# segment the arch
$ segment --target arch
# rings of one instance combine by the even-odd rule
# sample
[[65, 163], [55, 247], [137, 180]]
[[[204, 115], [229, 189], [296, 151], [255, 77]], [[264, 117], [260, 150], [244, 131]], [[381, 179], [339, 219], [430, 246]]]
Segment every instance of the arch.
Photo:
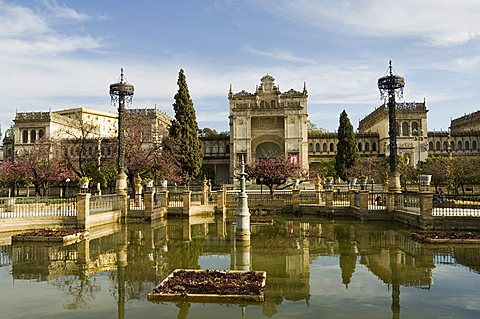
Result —
[[443, 144], [443, 151], [448, 151], [448, 145], [447, 141], [444, 141]]
[[463, 147], [462, 142], [463, 141], [458, 141], [457, 145], [457, 149], [460, 150], [462, 150], [462, 145]]
[[474, 140], [472, 143], [472, 150], [477, 150], [477, 142]]
[[435, 145], [435, 149], [436, 151], [440, 151], [440, 141], [437, 141]]
[[211, 152], [210, 146], [206, 145], [208, 146], [205, 146], [205, 153], [208, 154]]
[[36, 141], [36, 132], [35, 130], [31, 130], [30, 133], [30, 142], [33, 143]]
[[362, 149], [362, 144], [360, 141], [357, 145], [358, 149], [358, 151], [360, 151], [361, 153]]
[[451, 141], [450, 144], [450, 151], [454, 151], [455, 149], [455, 145], [454, 141]]
[[38, 133], [39, 140], [40, 139], [44, 137], [44, 130], [42, 129], [40, 129]]
[[370, 151], [370, 146], [369, 142], [366, 142], [364, 146], [365, 151], [368, 152]]
[[218, 153], [218, 146], [217, 145], [213, 145], [212, 148], [212, 153]]
[[412, 124], [412, 133], [415, 133], [415, 135], [419, 135], [419, 130], [418, 123], [415, 121], [413, 121]]
[[276, 101], [275, 100], [271, 100], [270, 104], [271, 108], [275, 108], [276, 106]]
[[464, 145], [465, 149], [466, 150], [470, 150], [470, 142], [469, 141], [465, 141]]
[[402, 136], [409, 136], [410, 134], [409, 126], [408, 122], [403, 122], [402, 125]]
[[431, 140], [428, 144], [428, 147], [429, 151], [433, 151], [433, 143]]
[[320, 152], [320, 145], [321, 144], [317, 143], [316, 142], [315, 149], [316, 152]]
[[281, 149], [279, 145], [273, 142], [264, 142], [259, 144], [256, 148], [256, 159], [259, 159], [264, 158], [270, 156], [279, 156], [283, 155]]
[[334, 152], [334, 143], [330, 143], [329, 147], [329, 151], [332, 152]]
[[28, 143], [28, 130], [23, 130], [22, 135], [22, 143]]
[[327, 152], [327, 145], [328, 144], [324, 143], [322, 145], [322, 152]]
[[265, 101], [260, 101], [260, 106], [261, 108], [265, 108]]
[[376, 152], [377, 150], [377, 146], [376, 142], [373, 142], [372, 145], [372, 151]]
[[308, 151], [309, 153], [313, 152], [313, 145], [314, 144], [310, 143], [308, 145]]

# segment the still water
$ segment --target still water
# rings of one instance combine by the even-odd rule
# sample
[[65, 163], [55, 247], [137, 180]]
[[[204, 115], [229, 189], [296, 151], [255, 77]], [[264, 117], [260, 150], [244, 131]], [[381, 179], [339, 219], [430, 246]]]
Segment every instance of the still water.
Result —
[[[352, 221], [337, 221], [289, 216], [272, 219], [272, 224], [253, 225], [250, 246], [234, 241], [234, 227], [229, 220], [218, 216], [214, 218], [175, 219], [111, 226], [91, 231], [90, 239], [71, 245], [43, 244], [10, 244], [6, 235], [0, 235], [0, 318], [226, 318], [480, 318], [480, 245], [452, 245], [432, 246], [411, 240], [409, 230], [386, 224], [368, 224]], [[264, 303], [257, 305], [192, 304], [182, 303], [150, 303], [146, 295], [175, 268], [232, 269], [246, 269], [267, 271], [267, 280]]]

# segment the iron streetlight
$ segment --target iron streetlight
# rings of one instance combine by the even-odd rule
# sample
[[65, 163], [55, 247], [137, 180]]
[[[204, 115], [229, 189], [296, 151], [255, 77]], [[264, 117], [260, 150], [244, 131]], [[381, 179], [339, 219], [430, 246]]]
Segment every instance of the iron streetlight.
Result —
[[401, 192], [400, 176], [397, 170], [397, 136], [396, 113], [396, 105], [395, 96], [399, 94], [399, 98], [403, 93], [403, 89], [405, 85], [405, 81], [403, 77], [393, 74], [393, 69], [390, 59], [387, 75], [379, 78], [377, 84], [382, 98], [388, 97], [389, 128], [389, 143], [390, 158], [389, 162], [390, 166], [389, 179], [389, 191], [394, 192]]
[[118, 194], [126, 194], [127, 190], [127, 176], [125, 172], [125, 144], [124, 137], [125, 103], [131, 104], [134, 93], [134, 85], [124, 82], [123, 68], [121, 67], [120, 82], [116, 83], [110, 85], [110, 93], [112, 105], [118, 105], [118, 137], [117, 162], [118, 174], [116, 184], [116, 190]]

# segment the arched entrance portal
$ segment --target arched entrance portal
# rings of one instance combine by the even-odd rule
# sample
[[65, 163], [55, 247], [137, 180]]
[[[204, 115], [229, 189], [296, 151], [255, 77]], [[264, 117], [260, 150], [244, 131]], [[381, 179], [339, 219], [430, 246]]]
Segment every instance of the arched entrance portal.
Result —
[[256, 159], [259, 159], [271, 156], [275, 157], [282, 156], [283, 156], [283, 154], [279, 145], [275, 143], [271, 142], [264, 142], [260, 144], [259, 144], [256, 149], [255, 154]]

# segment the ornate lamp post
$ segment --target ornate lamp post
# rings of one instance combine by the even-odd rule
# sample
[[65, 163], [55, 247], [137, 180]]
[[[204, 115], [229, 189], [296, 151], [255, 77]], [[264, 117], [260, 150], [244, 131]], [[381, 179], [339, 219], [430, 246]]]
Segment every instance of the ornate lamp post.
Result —
[[131, 104], [134, 93], [134, 86], [125, 82], [124, 79], [123, 68], [121, 68], [120, 82], [116, 83], [110, 85], [110, 91], [111, 101], [114, 106], [118, 105], [118, 145], [117, 154], [118, 158], [117, 162], [118, 174], [116, 184], [116, 190], [118, 194], [126, 194], [127, 188], [127, 177], [125, 171], [125, 151], [124, 130], [125, 108], [125, 103]]
[[389, 162], [390, 166], [388, 190], [392, 192], [401, 192], [400, 176], [397, 170], [397, 137], [396, 114], [396, 105], [395, 96], [396, 94], [401, 95], [405, 84], [404, 78], [398, 75], [393, 74], [391, 62], [389, 60], [389, 74], [378, 79], [378, 87], [382, 97], [388, 96], [389, 127], [389, 139], [390, 143], [389, 148], [390, 154], [390, 158]]

